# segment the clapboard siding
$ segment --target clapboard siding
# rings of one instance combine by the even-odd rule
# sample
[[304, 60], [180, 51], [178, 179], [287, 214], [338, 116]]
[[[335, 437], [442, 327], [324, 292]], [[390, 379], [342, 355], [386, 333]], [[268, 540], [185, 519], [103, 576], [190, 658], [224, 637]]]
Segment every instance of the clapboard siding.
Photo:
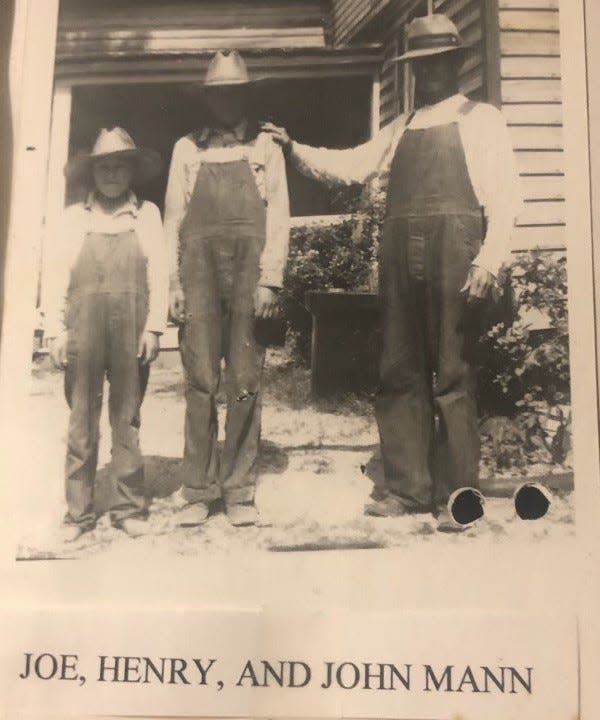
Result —
[[60, 11], [57, 47], [57, 60], [80, 58], [84, 59], [99, 56], [143, 54], [178, 54], [226, 48], [321, 47], [325, 46], [329, 17], [329, 3], [325, 0], [175, 0], [166, 4], [163, 0], [105, 0], [101, 3], [89, 0], [63, 0]]
[[61, 0], [59, 22], [61, 28], [76, 29], [92, 25], [105, 28], [132, 27], [150, 28], [183, 27], [228, 28], [233, 26], [250, 28], [255, 27], [292, 27], [322, 25], [328, 12], [328, 2], [324, 0], [168, 0], [101, 0]]
[[498, 0], [499, 9], [501, 90], [503, 111], [507, 120], [516, 153], [524, 202], [512, 240], [513, 248], [522, 249], [536, 246], [563, 247], [567, 236], [565, 224], [566, 219], [562, 111], [561, 67], [558, 4], [557, 0]]
[[332, 9], [332, 16], [333, 36], [335, 44], [341, 44], [350, 41], [360, 30], [362, 26], [379, 13], [389, 4], [390, 0], [333, 0]]

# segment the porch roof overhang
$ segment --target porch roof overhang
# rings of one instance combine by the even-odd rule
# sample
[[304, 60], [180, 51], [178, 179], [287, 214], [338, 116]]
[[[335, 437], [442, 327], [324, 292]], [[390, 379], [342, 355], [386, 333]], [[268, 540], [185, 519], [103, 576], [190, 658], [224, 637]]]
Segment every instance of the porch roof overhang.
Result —
[[[210, 59], [218, 48], [203, 48], [193, 52], [166, 51], [156, 52], [135, 51], [130, 49], [108, 48], [92, 54], [63, 53], [57, 57], [55, 73], [57, 79], [79, 84], [110, 82], [191, 82], [203, 77]], [[380, 70], [383, 59], [383, 48], [379, 43], [355, 46], [333, 47], [298, 47], [292, 48], [270, 47], [255, 47], [240, 50], [246, 61], [252, 78], [278, 80], [346, 76], [373, 76]]]

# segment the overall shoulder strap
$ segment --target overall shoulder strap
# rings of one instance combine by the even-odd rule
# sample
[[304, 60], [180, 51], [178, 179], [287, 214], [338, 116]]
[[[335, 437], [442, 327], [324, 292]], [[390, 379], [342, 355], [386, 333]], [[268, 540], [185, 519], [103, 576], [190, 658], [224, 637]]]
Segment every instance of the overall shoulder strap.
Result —
[[469, 99], [466, 99], [464, 103], [460, 107], [458, 111], [459, 115], [465, 116], [471, 113], [475, 108], [478, 104], [477, 102]]

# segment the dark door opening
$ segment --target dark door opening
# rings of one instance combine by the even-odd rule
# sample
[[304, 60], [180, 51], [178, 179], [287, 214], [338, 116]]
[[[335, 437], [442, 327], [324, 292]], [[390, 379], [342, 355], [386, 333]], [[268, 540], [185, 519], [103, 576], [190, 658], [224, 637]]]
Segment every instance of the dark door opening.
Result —
[[[143, 196], [163, 208], [169, 163], [173, 146], [178, 138], [203, 126], [208, 118], [200, 92], [191, 88], [189, 84], [163, 83], [95, 85], [78, 86], [73, 89], [69, 156], [90, 149], [100, 128], [120, 125], [130, 132], [137, 144], [152, 147], [160, 152], [165, 164], [162, 174], [143, 190]], [[270, 120], [287, 128], [294, 139], [314, 145], [333, 147], [349, 147], [368, 140], [370, 129], [371, 80], [368, 76], [280, 81], [258, 85], [253, 95], [252, 112], [256, 120]], [[288, 172], [292, 216], [328, 214], [341, 211], [339, 193], [329, 191], [321, 184], [307, 179], [290, 166]], [[67, 204], [80, 200], [85, 191], [82, 187], [67, 187]]]

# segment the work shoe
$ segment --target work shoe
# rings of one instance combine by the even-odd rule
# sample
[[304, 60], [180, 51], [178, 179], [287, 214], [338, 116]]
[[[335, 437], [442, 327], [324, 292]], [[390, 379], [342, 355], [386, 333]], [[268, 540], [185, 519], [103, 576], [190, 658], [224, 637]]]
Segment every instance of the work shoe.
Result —
[[227, 507], [227, 516], [231, 524], [237, 527], [255, 525], [259, 522], [259, 514], [254, 504], [235, 504]]
[[147, 533], [148, 526], [147, 521], [132, 517], [130, 518], [126, 518], [119, 523], [118, 527], [130, 537], [135, 538], [139, 537]]
[[398, 517], [413, 514], [419, 511], [406, 505], [401, 498], [392, 494], [388, 495], [365, 505], [364, 512], [365, 515], [377, 517]]
[[65, 544], [72, 543], [79, 539], [86, 531], [86, 528], [75, 524], [62, 525], [59, 531], [60, 541]]
[[198, 502], [185, 505], [178, 513], [177, 524], [181, 527], [195, 527], [204, 523], [207, 519], [209, 515], [209, 508], [207, 504], [202, 502]]
[[463, 532], [468, 529], [471, 525], [463, 525], [457, 522], [447, 508], [443, 507], [439, 512], [437, 516], [437, 523], [436, 528], [438, 532], [453, 533], [458, 533]]

